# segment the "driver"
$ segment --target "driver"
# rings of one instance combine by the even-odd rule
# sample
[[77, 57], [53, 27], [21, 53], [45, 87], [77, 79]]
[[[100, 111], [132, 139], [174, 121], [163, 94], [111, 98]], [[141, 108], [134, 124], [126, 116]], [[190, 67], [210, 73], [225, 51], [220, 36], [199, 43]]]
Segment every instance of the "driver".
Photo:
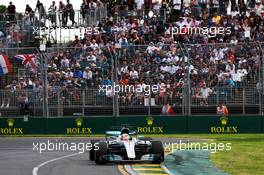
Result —
[[127, 128], [123, 128], [121, 131], [120, 138], [121, 140], [126, 141], [130, 140], [129, 129]]
[[122, 134], [121, 136], [121, 140], [126, 141], [128, 141], [130, 138], [131, 137], [127, 134]]

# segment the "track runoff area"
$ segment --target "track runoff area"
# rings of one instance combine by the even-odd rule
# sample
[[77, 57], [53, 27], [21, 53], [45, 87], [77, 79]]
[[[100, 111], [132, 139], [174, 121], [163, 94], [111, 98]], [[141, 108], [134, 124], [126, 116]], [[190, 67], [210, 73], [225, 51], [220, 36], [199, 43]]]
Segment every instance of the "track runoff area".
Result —
[[[191, 147], [186, 146], [179, 151], [180, 147], [176, 148], [174, 144], [182, 144], [207, 142], [211, 142], [211, 139], [184, 138], [178, 139], [180, 138], [162, 136], [161, 138], [154, 137], [153, 140], [161, 140], [164, 146], [165, 156], [164, 162], [160, 164], [154, 163], [113, 163], [101, 164], [99, 165], [89, 159], [89, 151], [86, 150], [81, 143], [91, 144], [91, 140], [98, 139], [103, 139], [102, 137], [98, 138], [86, 137], [0, 137], [0, 154], [1, 158], [0, 162], [1, 174], [26, 175], [90, 175], [168, 175], [172, 174], [179, 175], [191, 174], [216, 175], [227, 175], [214, 167], [209, 158], [210, 152], [203, 151], [189, 150]], [[61, 150], [55, 147], [60, 143], [69, 145], [69, 150]], [[54, 146], [47, 146], [52, 143]], [[215, 151], [212, 147], [211, 151]]]

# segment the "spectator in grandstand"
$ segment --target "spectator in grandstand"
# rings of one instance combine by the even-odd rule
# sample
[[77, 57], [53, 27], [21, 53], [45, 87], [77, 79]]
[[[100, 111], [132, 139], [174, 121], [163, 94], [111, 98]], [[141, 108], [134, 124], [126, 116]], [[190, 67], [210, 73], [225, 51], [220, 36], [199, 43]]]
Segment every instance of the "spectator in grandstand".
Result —
[[83, 23], [86, 19], [86, 14], [88, 13], [89, 5], [87, 1], [85, 0], [83, 0], [82, 5], [81, 3], [80, 11], [83, 19]]
[[234, 88], [236, 87], [236, 83], [235, 82], [232, 78], [230, 74], [229, 75], [225, 77], [225, 81], [224, 82], [227, 87]]
[[256, 5], [255, 3], [254, 9], [253, 9], [256, 14], [257, 15], [261, 16], [262, 15], [263, 17], [263, 13], [264, 5], [263, 0], [261, 3], [261, 0], [256, 0]]
[[223, 116], [228, 116], [229, 112], [226, 106], [222, 103], [217, 107], [217, 114]]
[[172, 110], [174, 109], [167, 103], [168, 104], [163, 105], [162, 110], [162, 115], [173, 115], [176, 113]]
[[211, 89], [208, 87], [205, 86], [207, 85], [203, 85], [200, 91], [201, 96], [202, 104], [207, 105], [208, 105], [208, 99], [209, 95], [213, 92], [212, 89]]
[[16, 10], [16, 6], [14, 5], [13, 4], [10, 0], [9, 5], [6, 10], [7, 16], [7, 21], [14, 21], [15, 20]]
[[26, 93], [22, 93], [18, 98], [18, 100], [20, 104], [20, 115], [28, 115], [29, 113], [28, 108], [29, 110], [29, 101], [28, 97]]
[[70, 61], [66, 56], [62, 58], [60, 62], [61, 69], [64, 70], [68, 69], [70, 66]]
[[50, 23], [54, 26], [56, 26], [56, 16], [57, 6], [55, 5], [55, 1], [52, 1], [52, 3], [49, 8], [48, 11], [48, 19], [52, 22]]
[[101, 84], [105, 86], [112, 85], [112, 82], [110, 78], [108, 77], [104, 77], [104, 79], [103, 79]]
[[42, 2], [39, 1], [41, 0], [38, 0], [36, 5], [35, 12], [38, 12], [39, 16], [39, 18], [38, 18], [41, 22], [45, 24], [46, 13], [45, 8]]
[[15, 84], [13, 83], [12, 85], [8, 85], [6, 86], [2, 95], [2, 103], [1, 103], [2, 105], [0, 107], [3, 108], [9, 108], [10, 104], [11, 97], [13, 92], [14, 92], [15, 86], [14, 88]]
[[237, 69], [236, 73], [232, 74], [231, 73], [232, 79], [235, 83], [237, 87], [241, 87], [242, 86], [242, 82], [244, 77], [247, 76], [247, 70], [245, 69]]
[[34, 12], [30, 6], [28, 5], [30, 4], [26, 4], [25, 12], [26, 14], [26, 12], [30, 14], [34, 13]]
[[75, 67], [75, 69], [73, 73], [73, 78], [79, 79], [83, 77], [83, 73], [79, 64], [76, 64]]
[[83, 79], [85, 80], [87, 87], [90, 87], [94, 84], [92, 82], [93, 74], [90, 68], [88, 67], [87, 66], [83, 72]]
[[67, 3], [65, 7], [66, 14], [65, 12], [66, 17], [65, 15], [65, 21], [64, 21], [67, 26], [68, 18], [69, 16], [70, 21], [71, 19], [72, 25], [73, 27], [75, 23], [75, 21], [74, 16], [75, 18], [75, 13], [73, 7], [73, 6], [70, 2], [70, 0], [67, 0]]
[[32, 24], [32, 20], [29, 13], [27, 12], [25, 12], [25, 14], [23, 18], [24, 25], [25, 24], [30, 26]]
[[131, 82], [131, 83], [136, 82], [134, 81], [139, 79], [138, 71], [134, 69], [136, 68], [132, 67], [131, 68], [129, 74]]
[[65, 15], [67, 15], [66, 8], [65, 4], [61, 1], [59, 3], [59, 9], [58, 7], [59, 15], [59, 21], [61, 22], [60, 25], [60, 26], [65, 27], [67, 25], [67, 21], [66, 17], [69, 18]]
[[111, 86], [106, 86], [106, 90], [105, 94], [106, 96], [108, 101], [112, 101], [113, 95], [114, 97], [114, 92]]
[[29, 15], [30, 22], [33, 22], [34, 16], [34, 12], [32, 8], [27, 4], [26, 7], [25, 11], [25, 15]]
[[143, 15], [144, 5], [144, 0], [135, 0], [136, 8], [137, 12], [137, 16], [140, 17], [144, 16]]

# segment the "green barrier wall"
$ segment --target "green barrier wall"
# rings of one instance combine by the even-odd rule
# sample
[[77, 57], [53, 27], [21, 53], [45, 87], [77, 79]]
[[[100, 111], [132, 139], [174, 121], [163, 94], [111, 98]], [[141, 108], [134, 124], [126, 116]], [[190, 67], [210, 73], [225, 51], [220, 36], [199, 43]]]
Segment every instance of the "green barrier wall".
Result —
[[263, 132], [263, 125], [264, 127], [263, 121], [263, 117], [261, 116], [240, 116], [228, 117], [227, 123], [226, 124], [222, 124], [221, 117], [213, 116], [195, 116], [191, 117], [188, 117], [188, 132], [191, 133], [259, 133]]
[[44, 134], [53, 135], [80, 135], [103, 134], [113, 126], [118, 126], [125, 124], [132, 126], [141, 134], [170, 134], [193, 133], [260, 133], [264, 133], [264, 116], [232, 116], [227, 117], [211, 116], [153, 116], [151, 117], [141, 116], [139, 117], [83, 117], [53, 118], [29, 118], [27, 122], [22, 118], [0, 118], [0, 135], [46, 135]]

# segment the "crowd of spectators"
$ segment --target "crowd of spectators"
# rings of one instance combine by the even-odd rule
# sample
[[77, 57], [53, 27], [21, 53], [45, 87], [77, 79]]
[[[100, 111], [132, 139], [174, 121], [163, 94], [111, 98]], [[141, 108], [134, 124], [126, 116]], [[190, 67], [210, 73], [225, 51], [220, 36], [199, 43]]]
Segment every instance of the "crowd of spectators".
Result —
[[15, 3], [11, 2], [11, 0], [4, 13], [0, 13], [0, 47], [21, 47], [30, 44], [34, 43], [35, 39], [40, 35], [40, 31], [35, 29], [47, 27], [50, 28], [54, 28], [58, 27], [63, 28], [72, 28], [94, 24], [103, 17], [104, 11], [106, 14], [106, 7], [99, 1], [86, 1], [84, 0], [79, 9], [73, 9], [73, 6], [70, 0], [60, 1], [58, 2], [54, 1], [47, 7], [39, 0], [36, 3], [35, 7], [33, 7], [28, 4], [26, 4], [24, 12], [17, 12]]
[[[74, 9], [72, 4], [69, 0], [61, 1], [57, 1], [59, 2], [54, 1], [46, 7], [40, 0], [36, 2], [35, 8], [30, 6], [29, 4], [26, 4], [24, 12], [20, 12], [19, 14], [16, 10], [16, 6], [11, 2], [9, 4], [6, 9], [5, 13], [1, 14], [2, 18], [7, 21], [12, 22], [14, 22], [18, 20], [23, 20], [24, 22], [29, 23], [34, 21], [35, 22], [40, 22], [44, 25], [47, 25], [46, 21], [49, 21], [53, 26], [57, 25], [58, 26], [67, 26], [69, 20], [70, 20], [73, 27], [76, 23], [75, 19], [75, 14], [79, 13], [82, 18], [85, 19], [88, 17], [86, 15], [91, 13], [99, 9], [99, 8], [104, 6], [104, 4], [99, 0], [83, 0], [82, 5], [81, 3], [80, 9]], [[79, 15], [76, 16], [79, 17]], [[22, 15], [22, 19], [21, 18]]]
[[[171, 35], [173, 29], [180, 26], [183, 31], [187, 32], [185, 35], [174, 35], [174, 40], [180, 41], [186, 43], [195, 43], [222, 42], [226, 43], [231, 42], [240, 42], [246, 40], [254, 40], [263, 41], [263, 20], [264, 10], [263, 2], [259, 0], [239, 0], [238, 3], [234, 0], [226, 0], [222, 1], [216, 0], [120, 0], [116, 1], [94, 0], [83, 0], [79, 10], [80, 16], [82, 16], [84, 21], [87, 20], [87, 14], [91, 15], [97, 9], [101, 7], [107, 7], [107, 18], [102, 21], [96, 21], [96, 25], [101, 27], [105, 25], [109, 26], [122, 27], [122, 30], [129, 31], [129, 34], [132, 35], [131, 31], [139, 33], [134, 35], [132, 39], [139, 43], [144, 43], [155, 40], [161, 37], [166, 38], [165, 34]], [[34, 9], [27, 4], [24, 12], [22, 16], [16, 15], [16, 7], [11, 1], [6, 10], [5, 16], [5, 20], [10, 23], [19, 20], [23, 21], [23, 27], [17, 23], [11, 23], [17, 26], [14, 38], [20, 37], [20, 39], [15, 39], [21, 42], [23, 36], [18, 36], [24, 30], [30, 30], [24, 26], [32, 26], [32, 22], [36, 26], [50, 25], [53, 26], [65, 26], [69, 25], [69, 20], [74, 27], [78, 19], [74, 16], [77, 16], [72, 4], [69, 0], [63, 1], [53, 1], [51, 5], [45, 7], [42, 2], [38, 0]], [[200, 34], [189, 35], [187, 31], [191, 28], [204, 28], [202, 27], [213, 28], [230, 28], [230, 32], [226, 32], [223, 34], [217, 34], [216, 30]], [[6, 36], [12, 36], [9, 31], [15, 30], [6, 30]], [[82, 23], [88, 25], [92, 25], [89, 23]], [[102, 18], [95, 18], [98, 20]]]
[[[62, 92], [61, 98], [67, 103], [71, 103], [69, 99], [75, 98], [77, 102], [81, 97], [79, 89], [98, 89], [98, 85], [112, 85], [113, 67], [117, 61], [117, 80], [119, 84], [136, 86], [155, 85], [166, 88], [158, 93], [152, 95], [156, 104], [174, 104], [182, 103], [183, 91], [190, 81], [191, 95], [193, 100], [198, 100], [200, 104], [208, 105], [209, 96], [216, 93], [226, 94], [233, 93], [233, 89], [256, 84], [259, 77], [261, 62], [260, 52], [258, 48], [258, 43], [264, 40], [264, 25], [263, 21], [264, 1], [254, 0], [239, 0], [237, 5], [235, 1], [201, 0], [151, 0], [89, 1], [84, 1], [81, 7], [84, 13], [86, 9], [94, 8], [99, 4], [107, 4], [108, 16], [97, 22], [97, 26], [89, 26], [93, 28], [83, 36], [76, 36], [74, 41], [69, 44], [70, 48], [48, 50], [49, 61], [48, 65], [48, 85], [50, 98], [55, 98], [58, 90]], [[144, 100], [148, 98], [144, 93], [132, 92], [127, 93], [120, 93], [120, 104], [144, 104]], [[96, 91], [95, 98], [104, 97], [110, 100], [110, 105], [113, 97], [113, 91], [106, 89], [106, 92], [102, 94]], [[203, 33], [189, 33], [190, 28], [205, 28], [214, 28], [214, 30]], [[224, 33], [213, 33], [221, 27], [229, 31]], [[180, 28], [181, 34], [171, 34], [175, 28]], [[34, 87], [40, 79], [31, 80]], [[71, 19], [71, 11], [66, 16]], [[219, 91], [220, 87], [224, 89]]]

